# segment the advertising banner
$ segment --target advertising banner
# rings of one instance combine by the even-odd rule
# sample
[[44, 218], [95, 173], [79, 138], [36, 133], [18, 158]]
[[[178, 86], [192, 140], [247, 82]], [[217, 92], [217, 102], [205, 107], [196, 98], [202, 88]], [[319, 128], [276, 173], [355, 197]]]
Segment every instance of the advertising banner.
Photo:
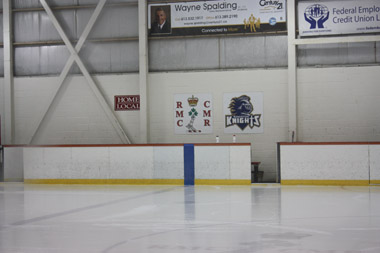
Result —
[[263, 92], [241, 92], [239, 93], [225, 93], [223, 99], [223, 103], [224, 119], [225, 123], [224, 130], [225, 133], [264, 133], [263, 123], [264, 119], [263, 114]]
[[345, 34], [368, 33], [380, 32], [380, 0], [362, 0], [360, 1], [332, 1], [298, 2], [298, 18], [299, 36], [311, 36], [330, 35]]
[[174, 112], [175, 134], [209, 134], [213, 133], [213, 121], [212, 98], [212, 94], [175, 94], [174, 99]]
[[153, 4], [148, 4], [148, 28], [150, 36], [175, 36], [198, 35], [223, 34], [234, 33], [252, 33], [270, 31], [286, 31], [286, 11], [285, 0], [215, 0], [213, 1], [200, 1], [180, 2]]

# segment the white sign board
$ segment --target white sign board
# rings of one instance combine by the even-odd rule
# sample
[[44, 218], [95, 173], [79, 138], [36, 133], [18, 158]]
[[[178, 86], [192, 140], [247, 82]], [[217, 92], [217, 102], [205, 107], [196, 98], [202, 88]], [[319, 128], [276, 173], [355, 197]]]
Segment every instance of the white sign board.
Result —
[[344, 34], [367, 33], [380, 32], [380, 0], [361, 0], [359, 1], [332, 1], [298, 2], [298, 24], [300, 36], [310, 36], [329, 35]]
[[174, 99], [174, 112], [175, 134], [209, 134], [213, 133], [213, 127], [212, 94], [175, 94]]
[[150, 35], [196, 35], [226, 33], [248, 33], [268, 31], [279, 31], [286, 30], [286, 9], [285, 0], [214, 0], [212, 1], [198, 1], [180, 2], [156, 3], [148, 5], [148, 27]]
[[224, 130], [225, 133], [264, 133], [263, 123], [264, 119], [263, 114], [263, 92], [240, 92], [238, 93], [225, 93], [223, 98], [224, 118], [225, 123]]

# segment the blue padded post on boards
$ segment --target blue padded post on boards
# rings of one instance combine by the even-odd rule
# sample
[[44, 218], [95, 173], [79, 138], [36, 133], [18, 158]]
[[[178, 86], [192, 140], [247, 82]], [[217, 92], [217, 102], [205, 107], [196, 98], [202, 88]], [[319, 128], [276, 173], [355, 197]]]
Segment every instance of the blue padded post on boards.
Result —
[[184, 185], [194, 185], [195, 174], [194, 163], [194, 144], [184, 144]]

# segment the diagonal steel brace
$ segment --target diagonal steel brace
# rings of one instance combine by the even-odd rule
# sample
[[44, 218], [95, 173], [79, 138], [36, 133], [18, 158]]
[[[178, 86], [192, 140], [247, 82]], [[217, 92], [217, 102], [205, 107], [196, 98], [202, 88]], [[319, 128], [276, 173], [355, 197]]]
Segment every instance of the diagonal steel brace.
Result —
[[46, 0], [40, 0], [40, 2], [44, 8], [50, 19], [60, 35], [64, 42], [71, 55], [66, 63], [64, 68], [59, 77], [59, 84], [52, 93], [54, 94], [51, 98], [50, 102], [43, 112], [43, 114], [39, 123], [32, 136], [30, 143], [32, 143], [34, 139], [37, 132], [45, 118], [50, 108], [52, 103], [57, 97], [70, 69], [75, 61], [83, 74], [90, 87], [94, 93], [106, 114], [119, 136], [123, 143], [131, 143], [115, 115], [110, 107], [96, 84], [78, 55], [78, 53], [82, 47], [106, 2], [108, 0], [100, 0], [85, 29], [79, 39], [78, 42], [74, 48], [59, 23], [48, 4], [47, 5]]

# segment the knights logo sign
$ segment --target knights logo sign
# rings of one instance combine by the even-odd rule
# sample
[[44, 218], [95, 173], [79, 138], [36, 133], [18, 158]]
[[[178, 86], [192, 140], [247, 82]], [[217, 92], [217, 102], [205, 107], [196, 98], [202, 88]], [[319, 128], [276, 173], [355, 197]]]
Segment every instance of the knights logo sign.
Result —
[[212, 106], [212, 98], [211, 94], [176, 94], [174, 98], [174, 107], [175, 134], [209, 134], [213, 132], [212, 119], [213, 115]]
[[248, 93], [228, 93], [224, 94], [224, 119], [225, 123], [224, 132], [227, 133], [263, 133], [263, 94], [260, 92], [252, 92]]

